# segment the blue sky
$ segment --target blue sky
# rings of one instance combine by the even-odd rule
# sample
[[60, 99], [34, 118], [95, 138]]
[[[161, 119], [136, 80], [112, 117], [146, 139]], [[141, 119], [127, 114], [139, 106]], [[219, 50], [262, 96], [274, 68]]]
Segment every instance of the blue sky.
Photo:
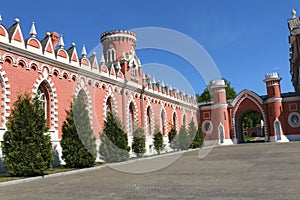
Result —
[[[208, 0], [188, 0], [184, 1], [174, 0], [157, 0], [145, 1], [133, 0], [119, 1], [87, 0], [83, 1], [59, 0], [44, 1], [32, 0], [21, 1], [17, 0], [0, 0], [0, 13], [3, 19], [2, 23], [8, 28], [13, 24], [15, 18], [19, 18], [24, 36], [28, 37], [31, 24], [34, 20], [39, 40], [44, 37], [46, 32], [54, 31], [62, 34], [67, 49], [75, 41], [79, 54], [84, 43], [88, 52], [95, 48], [100, 42], [100, 34], [108, 30], [121, 29], [130, 30], [143, 27], [161, 27], [177, 31], [186, 35], [200, 44], [207, 52], [216, 64], [222, 76], [229, 80], [237, 92], [247, 88], [261, 95], [266, 93], [265, 85], [263, 81], [265, 73], [278, 72], [282, 78], [281, 85], [282, 92], [294, 91], [290, 82], [289, 65], [289, 52], [287, 19], [291, 17], [291, 9], [299, 10], [300, 17], [300, 2], [293, 0]], [[142, 64], [157, 63], [168, 66], [176, 70], [188, 80], [195, 93], [201, 93], [205, 87], [205, 82], [189, 62], [172, 53], [159, 50], [146, 49], [137, 52]], [[181, 88], [177, 78], [168, 78], [168, 73], [157, 73], [167, 76], [165, 82]], [[160, 72], [159, 68], [155, 69]]]

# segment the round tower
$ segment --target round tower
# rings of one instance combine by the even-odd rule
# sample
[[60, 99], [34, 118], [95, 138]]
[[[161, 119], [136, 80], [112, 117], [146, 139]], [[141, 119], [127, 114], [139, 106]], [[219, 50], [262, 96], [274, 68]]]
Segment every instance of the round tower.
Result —
[[212, 133], [213, 134], [211, 139], [216, 140], [220, 144], [232, 144], [230, 137], [229, 116], [227, 107], [228, 107], [225, 88], [227, 87], [224, 80], [216, 80], [212, 82], [211, 89], [212, 89], [213, 97], [214, 104], [212, 108], [213, 118], [212, 120], [214, 129]]
[[284, 137], [283, 132], [282, 123], [284, 119], [282, 114], [283, 110], [281, 93], [280, 84], [281, 79], [278, 74], [279, 73], [269, 73], [265, 75], [264, 83], [265, 82], [266, 83], [267, 93], [266, 109], [267, 109], [269, 124], [270, 124], [269, 129], [269, 136], [268, 140], [273, 141], [281, 141], [286, 140], [286, 137]]
[[127, 55], [135, 51], [136, 43], [136, 35], [134, 32], [128, 31], [119, 30], [116, 30], [112, 31], [104, 32], [101, 36], [101, 42], [103, 46], [103, 54], [105, 62], [106, 63], [110, 63], [121, 60], [123, 58]]

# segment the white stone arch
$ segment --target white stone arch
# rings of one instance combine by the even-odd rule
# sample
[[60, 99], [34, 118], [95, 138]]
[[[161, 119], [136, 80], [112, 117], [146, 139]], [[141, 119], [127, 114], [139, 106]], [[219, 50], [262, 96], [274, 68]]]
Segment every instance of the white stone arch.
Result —
[[225, 142], [225, 129], [223, 124], [221, 122], [218, 127], [218, 136], [219, 144], [224, 144]]
[[81, 86], [83, 85], [78, 85], [78, 86], [75, 91], [75, 97], [77, 97], [81, 91], [82, 92], [83, 92], [85, 100], [86, 100], [88, 110], [91, 124], [92, 122], [92, 101], [88, 90], [86, 86], [85, 85]]
[[60, 69], [55, 67], [53, 68], [52, 69], [50, 74], [53, 75], [55, 71], [57, 72], [57, 76], [60, 77], [62, 76], [61, 73]]
[[61, 74], [60, 78], [64, 78], [63, 77], [66, 73], [67, 79], [67, 80], [71, 80], [72, 77], [71, 76], [69, 72], [65, 70], [64, 69], [61, 73]]
[[127, 130], [129, 130], [129, 123], [128, 125], [129, 119], [129, 114], [128, 114], [130, 110], [130, 106], [132, 102], [133, 107], [134, 117], [134, 122], [133, 122], [134, 124], [132, 125], [136, 125], [137, 124], [138, 126], [138, 109], [135, 99], [134, 101], [134, 97], [133, 94], [130, 94], [129, 100], [128, 100], [126, 108], [126, 116], [127, 126]]
[[188, 127], [188, 122], [187, 124], [188, 121], [186, 111], [186, 109], [183, 109], [182, 113], [182, 117], [181, 122], [182, 120], [182, 125], [184, 125], [187, 129]]
[[3, 70], [1, 64], [0, 66], [0, 82], [2, 91], [0, 92], [2, 93], [1, 98], [2, 109], [1, 114], [2, 127], [6, 127], [7, 116], [8, 118], [10, 114], [10, 90], [9, 92], [10, 88], [9, 80], [6, 76], [6, 72]]
[[174, 122], [173, 116], [174, 117], [175, 114], [175, 125], [174, 123], [175, 127], [175, 128], [178, 132], [180, 130], [179, 127], [178, 119], [178, 115], [175, 108], [174, 108], [172, 112], [172, 126]]
[[[148, 135], [152, 135], [154, 132], [154, 124], [155, 126], [154, 118], [154, 114], [153, 109], [151, 103], [149, 99], [147, 99], [147, 104], [145, 108], [144, 115], [145, 123], [145, 127], [144, 128], [146, 133], [148, 133]], [[150, 120], [151, 124], [147, 123], [149, 122], [145, 120], [149, 119], [148, 118], [148, 108], [150, 111]], [[149, 126], [150, 124], [150, 128], [151, 134], [149, 134], [148, 130], [146, 130]], [[147, 124], [148, 126], [147, 128], [146, 126]]]
[[103, 115], [105, 120], [106, 116], [106, 112], [107, 114], [106, 105], [108, 98], [111, 98], [112, 102], [111, 101], [112, 105], [112, 109], [113, 113], [117, 113], [118, 111], [117, 102], [114, 94], [111, 88], [110, 87], [106, 89], [106, 93], [103, 101]]
[[25, 68], [28, 69], [29, 68], [29, 64], [27, 60], [25, 58], [21, 57], [19, 57], [16, 61], [17, 64], [19, 64], [19, 62], [24, 62], [25, 64]]
[[278, 141], [282, 139], [283, 133], [281, 123], [277, 117], [276, 120], [274, 122], [274, 135], [275, 141]]
[[57, 96], [56, 89], [54, 86], [54, 84], [50, 77], [45, 73], [42, 74], [44, 75], [40, 75], [38, 79], [37, 78], [34, 84], [34, 88], [32, 90], [33, 96], [37, 95], [38, 88], [39, 88], [41, 84], [44, 84], [49, 93], [50, 101], [50, 126], [51, 124], [50, 130], [53, 129], [57, 129], [58, 127], [58, 100]]
[[233, 134], [234, 139], [237, 139], [236, 120], [236, 116], [238, 109], [242, 102], [246, 99], [248, 99], [254, 103], [258, 108], [262, 115], [264, 123], [264, 128], [265, 136], [268, 137], [269, 137], [268, 130], [267, 116], [265, 111], [263, 107], [263, 100], [255, 93], [249, 90], [244, 90], [240, 93], [239, 93], [233, 101], [232, 103], [233, 107], [232, 116], [231, 118]]
[[8, 56], [12, 61], [12, 65], [14, 66], [17, 66], [17, 61], [14, 55], [13, 55], [9, 53], [5, 53], [3, 56], [3, 61], [5, 61]]
[[34, 61], [31, 61], [29, 64], [27, 69], [31, 69], [32, 64], [33, 65], [37, 66], [38, 73], [39, 72], [43, 71], [42, 70], [41, 66], [38, 62]]
[[[160, 130], [163, 135], [163, 127], [165, 131], [165, 134], [167, 134], [168, 129], [168, 125], [167, 120], [168, 122], [167, 117], [167, 113], [165, 108], [162, 104], [159, 115], [160, 123]], [[162, 119], [162, 115], [164, 115], [164, 120]]]

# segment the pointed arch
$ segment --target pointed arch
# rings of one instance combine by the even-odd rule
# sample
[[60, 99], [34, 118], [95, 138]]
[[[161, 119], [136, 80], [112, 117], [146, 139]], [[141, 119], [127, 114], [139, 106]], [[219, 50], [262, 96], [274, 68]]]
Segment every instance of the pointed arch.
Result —
[[77, 95], [82, 95], [82, 97], [83, 97], [89, 113], [90, 121], [92, 124], [92, 103], [89, 92], [88, 91], [85, 85], [83, 85], [83, 87], [78, 84], [78, 86], [75, 91], [75, 97], [79, 96]]
[[134, 129], [136, 124], [138, 124], [138, 108], [136, 103], [132, 94], [131, 93], [127, 106], [127, 127], [128, 133], [129, 135], [133, 134]]
[[276, 120], [274, 122], [274, 127], [275, 137], [275, 141], [280, 141], [282, 138], [282, 128], [281, 123], [278, 119], [277, 117]]
[[167, 134], [168, 127], [167, 120], [167, 115], [166, 110], [162, 105], [160, 113], [160, 129], [162, 134], [165, 135]]
[[172, 115], [172, 126], [174, 126], [175, 130], [179, 131], [177, 130], [179, 130], [178, 127], [178, 116], [176, 111], [174, 108]]
[[105, 91], [107, 91], [103, 101], [103, 115], [105, 120], [108, 111], [107, 109], [109, 108], [111, 112], [116, 113], [118, 110], [117, 106], [117, 102], [114, 94], [111, 89], [112, 88], [109, 88]]
[[237, 129], [238, 124], [241, 119], [238, 119], [238, 114], [239, 109], [244, 103], [248, 101], [249, 102], [256, 107], [257, 111], [261, 113], [264, 123], [264, 132], [267, 138], [268, 136], [268, 125], [267, 116], [265, 110], [264, 111], [263, 101], [260, 96], [259, 96], [255, 93], [249, 90], [243, 90], [243, 91], [239, 93], [235, 99], [233, 100], [232, 105], [233, 106], [231, 122], [232, 122], [233, 137], [234, 139], [238, 139], [238, 135], [237, 135], [239, 131]]
[[51, 79], [47, 76], [40, 75], [38, 79], [35, 82], [34, 87], [32, 91], [34, 96], [37, 95], [41, 92], [43, 92], [45, 99], [45, 104], [46, 108], [45, 109], [45, 113], [47, 120], [48, 125], [50, 130], [58, 128], [58, 101], [56, 91], [54, 84]]
[[224, 126], [221, 122], [218, 127], [218, 132], [219, 144], [223, 144], [225, 139], [225, 135]]
[[145, 122], [145, 126], [144, 128], [146, 135], [152, 135], [154, 131], [154, 115], [152, 107], [150, 103], [148, 102], [146, 107], [144, 116]]

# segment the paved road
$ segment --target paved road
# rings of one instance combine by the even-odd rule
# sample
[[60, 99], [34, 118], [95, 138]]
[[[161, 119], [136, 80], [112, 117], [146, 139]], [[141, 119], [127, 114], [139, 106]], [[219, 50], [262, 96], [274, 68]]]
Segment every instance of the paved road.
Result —
[[[137, 174], [127, 173], [123, 172], [107, 167], [87, 172], [57, 177], [26, 183], [0, 187], [0, 199], [3, 200], [49, 200], [67, 200], [76, 199], [80, 200], [117, 199], [211, 199], [215, 200], [266, 199], [300, 199], [300, 142], [279, 143], [246, 144], [230, 146], [222, 146], [214, 148], [204, 159], [198, 159], [198, 151], [193, 151], [185, 153], [174, 163], [162, 169], [153, 172]], [[137, 164], [135, 162], [124, 165], [124, 169], [128, 169]], [[169, 157], [162, 157], [165, 161]]]

